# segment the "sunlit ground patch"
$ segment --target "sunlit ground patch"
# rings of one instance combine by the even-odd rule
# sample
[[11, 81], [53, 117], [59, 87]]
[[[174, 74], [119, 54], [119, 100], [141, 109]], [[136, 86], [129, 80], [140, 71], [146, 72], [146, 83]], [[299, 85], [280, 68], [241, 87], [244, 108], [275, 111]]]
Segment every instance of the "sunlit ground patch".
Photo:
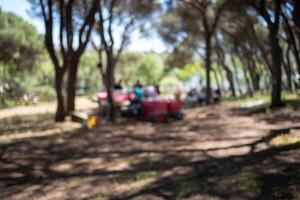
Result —
[[282, 134], [278, 136], [273, 139], [272, 138], [271, 144], [276, 145], [274, 146], [288, 145], [293, 144], [300, 143], [300, 130], [298, 130], [298, 133], [290, 134], [284, 133], [286, 134]]

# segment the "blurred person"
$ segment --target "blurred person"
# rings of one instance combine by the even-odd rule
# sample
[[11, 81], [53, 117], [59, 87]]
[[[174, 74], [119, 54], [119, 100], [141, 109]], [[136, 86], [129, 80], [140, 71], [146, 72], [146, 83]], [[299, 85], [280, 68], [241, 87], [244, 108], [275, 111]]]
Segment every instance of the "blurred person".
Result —
[[202, 88], [199, 93], [198, 96], [198, 101], [200, 104], [204, 102], [205, 102], [206, 98], [206, 88]]
[[153, 99], [157, 97], [158, 96], [156, 92], [156, 88], [155, 87], [151, 85], [148, 85], [143, 88], [144, 97], [147, 99]]
[[123, 89], [122, 84], [122, 80], [119, 80], [118, 82], [114, 84], [114, 89], [117, 90], [122, 90]]
[[158, 96], [161, 94], [160, 87], [161, 86], [157, 85], [155, 87], [155, 91]]
[[182, 92], [179, 86], [177, 87], [176, 88], [174, 95], [176, 101], [181, 101], [181, 96]]
[[220, 101], [221, 97], [221, 93], [220, 89], [216, 89], [213, 93], [213, 101], [217, 103], [218, 102]]
[[138, 79], [134, 86], [135, 87], [143, 88], [141, 87], [143, 87], [140, 81]]
[[134, 86], [133, 89], [133, 93], [135, 97], [134, 98], [133, 102], [138, 103], [140, 103], [142, 101], [143, 97], [143, 92], [141, 83], [138, 81], [137, 82]]
[[190, 106], [195, 106], [198, 102], [198, 97], [197, 90], [194, 88], [192, 88], [187, 94], [186, 99], [186, 101], [185, 99], [187, 105]]

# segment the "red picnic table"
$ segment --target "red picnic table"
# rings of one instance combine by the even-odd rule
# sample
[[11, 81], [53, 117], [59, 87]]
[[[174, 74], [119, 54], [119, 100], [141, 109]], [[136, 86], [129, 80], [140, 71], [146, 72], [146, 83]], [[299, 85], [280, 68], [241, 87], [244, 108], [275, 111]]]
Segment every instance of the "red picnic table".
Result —
[[169, 117], [175, 117], [179, 114], [181, 114], [182, 102], [174, 100], [143, 100], [141, 104], [141, 116], [143, 120], [159, 122], [165, 122], [168, 116]]

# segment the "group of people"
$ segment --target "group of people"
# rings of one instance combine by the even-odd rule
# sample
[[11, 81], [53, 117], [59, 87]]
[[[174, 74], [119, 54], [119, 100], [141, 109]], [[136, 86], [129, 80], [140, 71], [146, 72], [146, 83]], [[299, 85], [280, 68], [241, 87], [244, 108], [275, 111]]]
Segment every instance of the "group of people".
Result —
[[[142, 102], [150, 100], [159, 100], [161, 93], [159, 85], [152, 86], [154, 85], [147, 85], [143, 86], [140, 81], [136, 81], [132, 88], [123, 88], [121, 79], [114, 86], [114, 95], [116, 99], [116, 103], [124, 102], [129, 100], [130, 102], [126, 110], [122, 110], [122, 115], [125, 117], [135, 117], [133, 116], [139, 117], [141, 112]], [[187, 92], [184, 102], [188, 106], [193, 106], [205, 102], [206, 98], [206, 88], [199, 89], [193, 88]], [[221, 93], [218, 89], [216, 90], [211, 90], [212, 98], [213, 102], [218, 102], [221, 97]], [[181, 102], [182, 90], [178, 86], [174, 92], [175, 101]]]
[[[135, 108], [138, 107], [140, 103], [144, 100], [154, 100], [160, 98], [161, 90], [160, 92], [160, 88], [158, 85], [152, 86], [154, 85], [147, 85], [143, 86], [139, 80], [138, 80], [129, 91], [125, 91], [127, 92], [125, 93], [132, 94], [132, 98], [129, 98], [131, 102], [131, 106]], [[202, 104], [206, 99], [206, 88], [204, 87], [205, 88], [199, 89], [193, 88], [188, 91], [185, 98], [185, 104], [189, 106], [197, 105], [198, 104]], [[220, 100], [221, 96], [221, 91], [218, 89], [214, 90], [211, 90], [212, 100], [213, 102], [217, 102]], [[182, 92], [180, 88], [178, 86], [174, 92], [174, 96], [176, 101], [181, 101]], [[114, 86], [115, 92], [119, 91], [123, 89], [122, 85], [122, 81], [120, 79]]]
[[[129, 96], [130, 104], [127, 110], [123, 112], [123, 116], [128, 116], [126, 117], [135, 116], [139, 116], [141, 107], [141, 102], [144, 100], [151, 100], [158, 99], [161, 93], [159, 86], [157, 84], [156, 86], [150, 85], [143, 86], [140, 81], [137, 81], [134, 85], [132, 89], [129, 90], [131, 91], [127, 91]], [[121, 81], [120, 81], [115, 84], [114, 87], [116, 93], [118, 90], [122, 90], [123, 88], [121, 84]]]
[[[187, 94], [186, 99], [186, 104], [190, 106], [196, 105], [196, 104], [205, 102], [206, 98], [206, 88], [202, 88], [201, 90], [197, 90], [196, 88], [192, 88]], [[219, 102], [221, 97], [221, 91], [218, 89], [214, 90], [211, 90], [211, 95], [213, 102]]]
[[[143, 100], [144, 99], [154, 99], [159, 97], [161, 93], [160, 88], [158, 85], [154, 86], [153, 85], [149, 85], [143, 86], [140, 81], [137, 81], [130, 92], [134, 94], [134, 99], [130, 99], [135, 102], [139, 102]], [[114, 86], [114, 90], [116, 91], [121, 90], [123, 89], [122, 85], [122, 81], [120, 79]]]

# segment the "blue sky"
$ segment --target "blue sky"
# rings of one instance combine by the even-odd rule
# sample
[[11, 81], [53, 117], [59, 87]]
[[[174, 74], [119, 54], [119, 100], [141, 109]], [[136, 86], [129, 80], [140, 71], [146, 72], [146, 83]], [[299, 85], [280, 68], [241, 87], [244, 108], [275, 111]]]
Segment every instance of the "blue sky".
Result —
[[[2, 10], [12, 12], [21, 17], [36, 27], [39, 32], [42, 33], [44, 32], [44, 26], [42, 21], [38, 19], [35, 18], [29, 14], [30, 4], [26, 1], [28, 0], [0, 0], [0, 6]], [[136, 51], [140, 52], [144, 51], [148, 51], [163, 52], [165, 49], [165, 47], [161, 40], [156, 36], [155, 36], [151, 38], [141, 38], [140, 34], [135, 33], [132, 38], [132, 42], [130, 45], [127, 49], [130, 51]]]

